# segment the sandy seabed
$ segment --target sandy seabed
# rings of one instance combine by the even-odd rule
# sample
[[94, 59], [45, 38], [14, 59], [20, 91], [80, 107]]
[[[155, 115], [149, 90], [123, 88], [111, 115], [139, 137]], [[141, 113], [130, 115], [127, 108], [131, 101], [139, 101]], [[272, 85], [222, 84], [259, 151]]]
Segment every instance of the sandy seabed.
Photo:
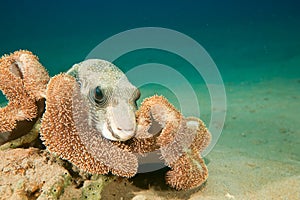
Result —
[[[224, 130], [216, 146], [206, 157], [209, 170], [209, 178], [203, 187], [194, 190], [186, 191], [176, 191], [159, 184], [163, 181], [163, 176], [159, 175], [155, 172], [149, 175], [145, 175], [142, 179], [137, 181], [138, 178], [128, 181], [113, 182], [105, 188], [102, 195], [103, 199], [193, 199], [300, 199], [300, 126], [299, 122], [300, 116], [299, 112], [300, 102], [300, 80], [275, 79], [264, 82], [231, 84], [225, 84], [227, 95], [227, 115]], [[144, 182], [148, 182], [148, 189], [143, 189], [135, 182]], [[158, 176], [156, 183], [146, 180]]]

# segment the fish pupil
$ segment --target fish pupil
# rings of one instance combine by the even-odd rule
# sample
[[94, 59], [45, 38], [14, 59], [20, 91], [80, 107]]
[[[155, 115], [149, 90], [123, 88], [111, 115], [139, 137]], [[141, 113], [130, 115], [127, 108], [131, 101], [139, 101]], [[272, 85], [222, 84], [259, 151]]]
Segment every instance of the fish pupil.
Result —
[[97, 103], [99, 103], [103, 101], [104, 99], [104, 95], [100, 87], [98, 86], [97, 86], [94, 91], [94, 98]]

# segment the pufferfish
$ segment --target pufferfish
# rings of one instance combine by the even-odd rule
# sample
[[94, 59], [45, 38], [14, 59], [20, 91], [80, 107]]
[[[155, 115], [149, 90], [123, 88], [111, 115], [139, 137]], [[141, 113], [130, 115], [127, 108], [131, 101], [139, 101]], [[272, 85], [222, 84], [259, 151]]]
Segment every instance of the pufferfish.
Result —
[[66, 73], [74, 77], [75, 77], [80, 86], [80, 92], [86, 103], [88, 103], [89, 112], [88, 121], [89, 125], [91, 126], [101, 133], [103, 137], [113, 141], [125, 141], [131, 138], [135, 135], [136, 127], [136, 118], [135, 113], [137, 108], [136, 103], [140, 96], [140, 93], [138, 89], [130, 83], [124, 73], [117, 67], [113, 64], [107, 61], [98, 59], [89, 59], [75, 65]]
[[72, 163], [80, 169], [89, 173], [104, 174], [110, 173], [125, 177], [132, 177], [138, 172], [139, 160], [138, 154], [144, 155], [149, 152], [159, 150], [165, 164], [172, 169], [166, 175], [166, 182], [171, 186], [177, 189], [191, 189], [199, 186], [207, 180], [208, 171], [204, 161], [200, 154], [208, 145], [211, 137], [209, 132], [202, 121], [197, 118], [186, 118], [172, 105], [164, 97], [155, 95], [144, 100], [138, 111], [135, 103], [139, 96], [139, 90], [131, 84], [123, 72], [114, 65], [106, 61], [93, 59], [75, 65], [65, 74], [54, 76], [47, 85], [46, 104], [46, 110], [41, 121], [41, 135], [47, 150]]

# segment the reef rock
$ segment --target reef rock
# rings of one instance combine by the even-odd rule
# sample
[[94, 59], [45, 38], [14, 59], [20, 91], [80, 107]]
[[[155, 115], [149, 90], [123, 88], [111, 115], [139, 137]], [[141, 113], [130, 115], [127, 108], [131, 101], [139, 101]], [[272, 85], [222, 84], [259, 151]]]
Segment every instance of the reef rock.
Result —
[[[53, 199], [78, 199], [91, 197], [100, 199], [100, 194], [105, 180], [102, 176], [87, 180], [78, 175], [80, 180], [83, 184], [83, 186], [79, 187], [74, 178], [70, 174], [68, 170], [61, 164], [64, 161], [57, 160], [48, 153], [35, 148], [31, 148], [27, 149], [8, 149], [0, 152], [0, 200], [19, 200], [36, 199], [40, 200]], [[89, 193], [86, 192], [88, 189]]]

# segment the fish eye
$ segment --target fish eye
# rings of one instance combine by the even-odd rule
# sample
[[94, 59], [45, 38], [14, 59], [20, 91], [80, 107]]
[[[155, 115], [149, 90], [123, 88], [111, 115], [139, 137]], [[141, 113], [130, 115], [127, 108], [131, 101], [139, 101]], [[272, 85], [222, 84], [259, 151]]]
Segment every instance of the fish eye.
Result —
[[105, 100], [106, 99], [104, 93], [102, 91], [100, 86], [97, 86], [94, 90], [94, 95], [93, 93], [94, 101], [98, 104], [102, 104]]

